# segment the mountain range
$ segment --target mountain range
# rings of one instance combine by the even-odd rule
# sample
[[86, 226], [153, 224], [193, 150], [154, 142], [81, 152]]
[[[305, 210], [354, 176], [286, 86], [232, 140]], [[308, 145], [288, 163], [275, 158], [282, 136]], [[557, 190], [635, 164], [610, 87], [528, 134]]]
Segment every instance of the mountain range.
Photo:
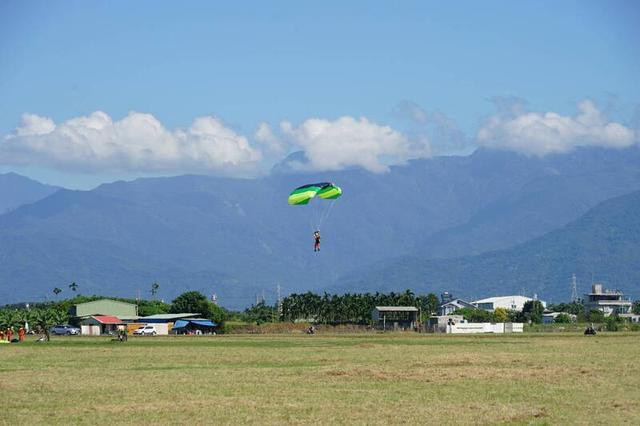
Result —
[[7, 173], [5, 174], [0, 174], [0, 214], [10, 211], [22, 205], [32, 203], [48, 196], [60, 189], [59, 187], [44, 184], [15, 173]]
[[[255, 179], [236, 179], [190, 175], [105, 184], [87, 192], [48, 187], [37, 196], [17, 198], [0, 217], [0, 303], [52, 297], [51, 289], [76, 281], [82, 294], [98, 293], [132, 297], [149, 292], [152, 282], [160, 283], [159, 297], [170, 299], [187, 288], [217, 295], [222, 305], [233, 308], [246, 307], [264, 294], [272, 302], [277, 284], [285, 293], [329, 289], [336, 292], [397, 290], [434, 291], [450, 290], [467, 297], [520, 292], [522, 288], [549, 300], [567, 300], [567, 280], [571, 273], [593, 274], [611, 285], [623, 284], [629, 293], [640, 289], [632, 275], [600, 275], [614, 267], [623, 269], [631, 259], [617, 247], [638, 248], [637, 241], [603, 240], [615, 245], [606, 250], [616, 255], [600, 267], [591, 257], [595, 251], [582, 249], [586, 239], [563, 235], [569, 246], [553, 239], [557, 232], [577, 232], [604, 222], [581, 222], [584, 214], [602, 214], [600, 202], [640, 190], [640, 149], [635, 147], [622, 150], [583, 148], [571, 153], [537, 158], [501, 151], [481, 149], [468, 156], [437, 157], [392, 167], [388, 173], [376, 174], [357, 169], [325, 173], [305, 173], [277, 166], [270, 175]], [[301, 184], [330, 180], [343, 188], [343, 196], [334, 203], [316, 199], [306, 206], [288, 206], [287, 193]], [[517, 274], [505, 274], [518, 256], [560, 259], [561, 266], [550, 267], [541, 275], [539, 262], [518, 260]], [[323, 244], [321, 253], [313, 253], [311, 233], [320, 224], [313, 218], [330, 212], [321, 225]], [[560, 256], [555, 247], [573, 251], [574, 256]], [[15, 188], [0, 181], [0, 192]], [[591, 271], [576, 260], [580, 252]], [[621, 212], [614, 220], [631, 220]], [[532, 244], [555, 245], [548, 250]], [[620, 223], [621, 230], [636, 225]], [[583, 233], [604, 234], [594, 229]]]
[[585, 294], [593, 281], [606, 283], [608, 288], [622, 289], [636, 297], [640, 296], [640, 197], [640, 190], [602, 202], [574, 221], [561, 228], [529, 241], [506, 249], [486, 252], [478, 255], [444, 259], [431, 259], [419, 254], [407, 255], [381, 263], [372, 269], [352, 271], [348, 276], [341, 279], [340, 284], [354, 291], [363, 291], [372, 287], [385, 291], [408, 287], [419, 293], [442, 289], [471, 298], [480, 298], [489, 294], [501, 294], [506, 287], [520, 294], [518, 286], [533, 293], [550, 297], [554, 301], [569, 300], [572, 273], [579, 277], [579, 289]]

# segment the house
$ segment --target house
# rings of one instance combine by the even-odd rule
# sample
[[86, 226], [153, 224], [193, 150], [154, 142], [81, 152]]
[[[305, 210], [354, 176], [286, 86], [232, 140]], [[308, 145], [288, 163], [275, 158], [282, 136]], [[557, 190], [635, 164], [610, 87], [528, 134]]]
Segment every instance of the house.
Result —
[[413, 306], [376, 306], [372, 312], [372, 319], [376, 327], [383, 330], [391, 329], [394, 330], [399, 330], [416, 329], [418, 325], [418, 319], [419, 309]]
[[602, 284], [593, 284], [592, 288], [592, 292], [585, 295], [585, 301], [584, 306], [587, 313], [596, 310], [603, 312], [605, 317], [614, 314], [626, 314], [631, 313], [632, 303], [628, 298], [624, 298], [624, 294], [618, 290], [612, 290], [604, 289]]
[[92, 315], [87, 317], [83, 317], [79, 322], [82, 335], [116, 334], [121, 327], [124, 327], [124, 322], [117, 317], [104, 315]]
[[459, 309], [468, 308], [475, 309], [475, 306], [470, 303], [465, 301], [461, 299], [454, 299], [444, 303], [440, 305], [438, 309], [438, 315], [443, 316], [449, 315]]
[[[515, 311], [522, 311], [525, 303], [529, 301], [538, 300], [535, 298], [531, 298], [524, 296], [515, 295], [511, 296], [503, 296], [493, 297], [472, 301], [471, 304], [480, 309], [489, 311], [493, 311], [498, 308], [502, 308]], [[545, 308], [546, 306], [546, 302], [540, 301]]]

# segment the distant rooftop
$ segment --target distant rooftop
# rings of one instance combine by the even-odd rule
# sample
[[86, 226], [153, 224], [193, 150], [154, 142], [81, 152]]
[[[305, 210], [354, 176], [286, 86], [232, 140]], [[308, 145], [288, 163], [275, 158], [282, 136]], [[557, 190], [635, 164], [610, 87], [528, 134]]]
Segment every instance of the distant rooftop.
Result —
[[199, 313], [176, 313], [174, 314], [156, 314], [144, 317], [137, 318], [140, 320], [169, 320], [183, 318], [192, 317], [196, 317], [202, 315]]
[[399, 312], [414, 311], [418, 311], [418, 308], [411, 306], [377, 306], [374, 308], [380, 312]]

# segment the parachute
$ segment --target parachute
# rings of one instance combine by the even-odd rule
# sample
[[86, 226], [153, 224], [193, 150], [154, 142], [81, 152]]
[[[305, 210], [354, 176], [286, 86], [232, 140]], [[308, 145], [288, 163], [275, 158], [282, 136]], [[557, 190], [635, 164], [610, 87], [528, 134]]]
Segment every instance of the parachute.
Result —
[[288, 203], [291, 205], [307, 205], [311, 199], [317, 196], [323, 199], [330, 199], [334, 200], [341, 196], [342, 192], [341, 188], [338, 187], [332, 183], [325, 182], [321, 183], [308, 184], [297, 188], [291, 192], [288, 199]]
[[326, 182], [307, 184], [294, 189], [287, 198], [290, 205], [308, 205], [312, 199], [317, 197], [323, 200], [330, 200], [330, 203], [322, 202], [314, 202], [308, 207], [310, 216], [312, 216], [310, 225], [313, 231], [319, 230], [323, 222], [329, 215], [335, 202], [342, 194], [341, 188], [332, 183]]

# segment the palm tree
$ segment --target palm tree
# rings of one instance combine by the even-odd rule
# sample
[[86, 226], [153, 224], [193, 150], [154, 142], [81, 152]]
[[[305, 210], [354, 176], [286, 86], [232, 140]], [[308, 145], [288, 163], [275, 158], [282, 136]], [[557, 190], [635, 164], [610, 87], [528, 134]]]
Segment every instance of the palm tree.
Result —
[[37, 330], [45, 335], [46, 341], [50, 341], [50, 328], [62, 321], [62, 315], [57, 311], [52, 309], [44, 308], [34, 309], [30, 314], [31, 318], [32, 325], [33, 323]]
[[154, 282], [151, 287], [151, 293], [154, 298], [155, 298], [156, 295], [160, 286], [157, 282]]
[[56, 296], [57, 298], [59, 294], [60, 293], [62, 292], [62, 289], [57, 287], [56, 286], [53, 290], [53, 292]]
[[70, 289], [74, 292], [76, 292], [78, 287], [78, 285], [74, 282], [72, 282], [69, 286]]

